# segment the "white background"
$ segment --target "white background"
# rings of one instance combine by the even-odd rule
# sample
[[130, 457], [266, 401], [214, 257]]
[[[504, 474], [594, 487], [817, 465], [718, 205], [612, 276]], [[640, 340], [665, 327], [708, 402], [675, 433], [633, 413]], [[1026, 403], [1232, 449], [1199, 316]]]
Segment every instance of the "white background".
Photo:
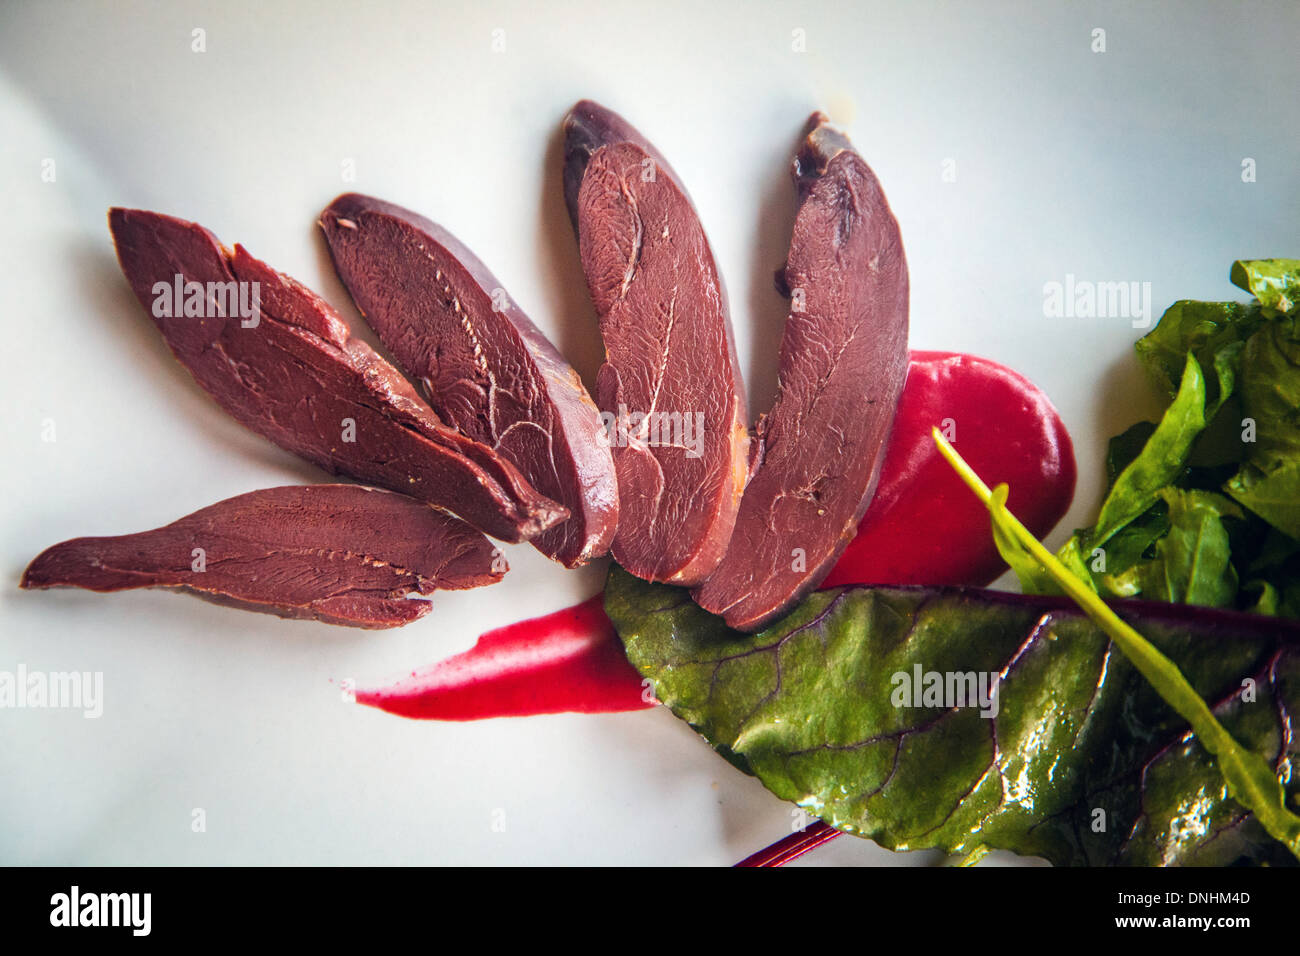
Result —
[[[1137, 333], [1126, 319], [1045, 319], [1043, 283], [1066, 278], [1150, 281], [1156, 315], [1175, 298], [1242, 298], [1226, 281], [1233, 258], [1299, 254], [1298, 4], [959, 4], [691, 3], [454, 4], [4, 3], [0, 13], [0, 143], [3, 149], [0, 305], [4, 336], [0, 558], [0, 669], [103, 671], [104, 717], [62, 711], [0, 710], [0, 863], [731, 863], [789, 831], [792, 809], [728, 766], [665, 711], [450, 724], [412, 722], [343, 704], [333, 679], [379, 680], [468, 648], [482, 630], [565, 606], [600, 589], [601, 568], [568, 573], [525, 546], [509, 549], [513, 572], [494, 589], [437, 596], [434, 614], [400, 631], [364, 632], [232, 611], [172, 593], [19, 592], [16, 581], [32, 555], [65, 537], [144, 531], [232, 494], [325, 476], [227, 419], [174, 362], [118, 272], [104, 218], [110, 204], [141, 206], [196, 220], [321, 292], [356, 322], [313, 223], [319, 210], [345, 188], [370, 193], [427, 213], [475, 249], [590, 382], [601, 351], [560, 192], [559, 121], [575, 99], [590, 96], [623, 113], [667, 154], [693, 194], [730, 290], [735, 328], [754, 410], [770, 403], [784, 307], [770, 281], [787, 245], [793, 205], [787, 165], [805, 116], [818, 107], [844, 125], [883, 183], [902, 228], [911, 268], [913, 347], [972, 351], [1015, 366], [1050, 393], [1075, 438], [1081, 477], [1075, 506], [1051, 542], [1095, 512], [1105, 438], [1156, 407], [1130, 352]], [[933, 862], [844, 837], [809, 862]], [[191, 833], [192, 809], [206, 810], [207, 833]], [[1242, 183], [1243, 158], [1256, 160], [1258, 182]], [[191, 51], [193, 29], [206, 30], [206, 53]], [[1106, 52], [1092, 53], [1094, 27], [1106, 30]], [[944, 160], [956, 160], [957, 182], [941, 181]], [[44, 159], [55, 159], [56, 182], [41, 181]], [[806, 31], [806, 53], [791, 50], [795, 29]], [[58, 440], [41, 441], [47, 418]]]

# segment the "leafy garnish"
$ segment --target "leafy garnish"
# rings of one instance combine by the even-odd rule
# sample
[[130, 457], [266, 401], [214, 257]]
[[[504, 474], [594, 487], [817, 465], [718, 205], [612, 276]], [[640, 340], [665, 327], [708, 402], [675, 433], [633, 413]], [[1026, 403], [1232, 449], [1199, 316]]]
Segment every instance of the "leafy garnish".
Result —
[[[640, 580], [614, 567], [606, 586], [606, 608], [635, 667], [654, 683], [657, 698], [694, 727], [718, 752], [779, 796], [842, 829], [896, 850], [934, 848], [959, 856], [991, 847], [1042, 857], [1058, 865], [1294, 864], [1295, 860], [1229, 793], [1213, 758], [1109, 638], [1069, 600], [976, 589], [852, 587], [813, 593], [780, 621], [759, 634], [737, 633], [693, 603], [685, 590]], [[1213, 702], [1216, 719], [1243, 745], [1274, 758], [1294, 794], [1300, 786], [1289, 769], [1297, 756], [1287, 717], [1300, 707], [1300, 623], [1184, 606], [1120, 601], [1115, 607], [1185, 674], [1195, 694]], [[996, 715], [981, 717], [977, 690], [963, 706], [943, 702], [950, 680], [995, 675]], [[902, 692], [919, 684], [922, 690], [904, 702]]]
[[1277, 313], [1293, 312], [1300, 303], [1300, 260], [1290, 259], [1270, 259], [1266, 260], [1241, 260], [1234, 263], [1230, 272], [1230, 280], [1239, 287], [1250, 292], [1257, 298], [1264, 309]]
[[1104, 545], [1115, 532], [1146, 512], [1159, 498], [1161, 489], [1173, 483], [1184, 469], [1196, 437], [1205, 429], [1205, 381], [1195, 357], [1189, 353], [1185, 361], [1185, 368], [1176, 398], [1139, 453], [1117, 477], [1102, 507], [1095, 527], [1087, 539], [1093, 547]]
[[1091, 587], [1068, 570], [1006, 509], [1007, 486], [1001, 485], [991, 491], [935, 428], [933, 433], [937, 446], [959, 474], [988, 507], [1000, 548], [1020, 549], [1023, 561], [1035, 560], [1052, 579], [1110, 637], [1159, 694], [1190, 726], [1198, 739], [1215, 758], [1232, 796], [1251, 810], [1265, 830], [1300, 860], [1300, 818], [1287, 809], [1285, 788], [1269, 763], [1260, 755], [1239, 744], [1219, 722], [1208, 705], [1175, 664], [1102, 601]]
[[1244, 467], [1224, 488], [1231, 495], [1274, 527], [1300, 540], [1300, 315], [1290, 315], [1278, 318], [1252, 336], [1242, 353], [1240, 378], [1243, 430], [1250, 439]]
[[1174, 303], [1163, 315], [1156, 327], [1136, 344], [1136, 351], [1146, 370], [1161, 390], [1171, 396], [1177, 392], [1187, 355], [1192, 354], [1203, 367], [1212, 365], [1214, 356], [1235, 343], [1243, 343], [1265, 320], [1259, 309], [1232, 302], [1206, 302], [1183, 300]]
[[[1076, 530], [1057, 557], [1096, 592], [1113, 598], [1133, 596], [1294, 616], [1300, 614], [1300, 562], [1259, 563], [1265, 542], [1278, 534], [1300, 542], [1300, 313], [1300, 261], [1274, 259], [1238, 261], [1232, 268], [1232, 281], [1259, 297], [1253, 304], [1177, 301], [1135, 349], [1154, 382], [1173, 399], [1158, 423], [1140, 422], [1111, 440], [1107, 458], [1108, 489], [1093, 527]], [[1060, 593], [1054, 582], [1013, 564], [1027, 593]]]
[[1152, 541], [1154, 556], [1149, 560], [1133, 563], [1128, 570], [1108, 577], [1108, 590], [1141, 594], [1149, 599], [1213, 607], [1230, 607], [1238, 592], [1238, 575], [1231, 562], [1229, 534], [1223, 519], [1244, 517], [1240, 507], [1221, 495], [1212, 492], [1165, 487], [1159, 493], [1167, 505], [1164, 534]]

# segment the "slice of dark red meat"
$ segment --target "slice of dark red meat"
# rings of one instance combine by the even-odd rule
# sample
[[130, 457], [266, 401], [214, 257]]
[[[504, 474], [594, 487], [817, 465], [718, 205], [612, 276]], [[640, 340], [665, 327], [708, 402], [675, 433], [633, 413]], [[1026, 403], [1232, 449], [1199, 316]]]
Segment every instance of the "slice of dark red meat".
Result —
[[621, 117], [588, 100], [577, 104], [565, 120], [564, 190], [577, 231], [583, 270], [599, 319], [607, 358], [598, 375], [596, 401], [606, 418], [619, 485], [620, 518], [611, 553], [621, 566], [644, 579], [690, 586], [707, 579], [726, 551], [748, 472], [749, 439], [743, 385], [733, 342], [724, 287], [699, 218], [677, 176], [659, 153]]
[[530, 541], [541, 551], [572, 568], [607, 553], [618, 522], [618, 492], [613, 463], [599, 412], [575, 371], [505, 291], [501, 283], [473, 253], [443, 228], [416, 213], [371, 197], [345, 193], [323, 211], [320, 221], [337, 271], [359, 309], [406, 375], [423, 383], [426, 399], [442, 419], [512, 462], [538, 491], [568, 508], [571, 518]]
[[782, 615], [828, 574], [856, 531], [873, 495], [908, 366], [908, 272], [899, 230], [876, 177], [848, 141], [822, 114], [813, 114], [793, 166], [799, 204], [782, 285], [792, 299], [781, 348], [777, 399], [756, 428], [761, 447], [760, 461], [746, 489], [727, 556], [708, 581], [694, 591], [695, 600], [736, 629], [754, 632]]
[[[230, 254], [200, 225], [152, 212], [114, 208], [109, 217], [121, 267], [142, 305], [153, 319], [176, 357], [219, 405], [243, 425], [330, 472], [395, 490], [451, 510], [480, 530], [508, 542], [528, 539], [566, 519], [567, 509], [536, 491], [513, 465], [489, 447], [443, 424], [394, 368], [362, 341], [350, 338], [347, 326], [330, 306], [305, 287], [254, 258], [238, 245]], [[226, 290], [245, 291], [244, 303], [252, 308], [252, 288], [259, 289], [258, 306], [246, 319]], [[187, 296], [167, 295], [180, 278], [202, 294], [190, 304]], [[182, 305], [195, 305], [188, 316]]]
[[78, 587], [101, 592], [154, 587], [180, 589], [223, 604], [295, 618], [363, 628], [396, 627], [427, 614], [431, 603], [407, 594], [476, 587], [498, 582], [506, 570], [503, 557], [483, 535], [453, 516], [400, 494], [354, 485], [313, 485], [270, 488], [224, 500], [155, 530], [122, 536], [76, 538], [49, 548], [32, 561], [21, 579], [22, 588]]

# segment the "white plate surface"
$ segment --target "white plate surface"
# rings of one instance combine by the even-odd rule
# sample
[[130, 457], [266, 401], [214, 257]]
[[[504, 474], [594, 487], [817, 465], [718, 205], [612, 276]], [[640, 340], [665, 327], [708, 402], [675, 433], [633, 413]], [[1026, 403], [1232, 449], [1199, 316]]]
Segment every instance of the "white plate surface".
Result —
[[[334, 194], [353, 188], [424, 211], [474, 248], [590, 381], [601, 354], [559, 188], [559, 121], [575, 99], [590, 96], [623, 113], [669, 156], [695, 197], [732, 295], [733, 320], [754, 409], [770, 402], [784, 305], [770, 283], [787, 241], [794, 204], [786, 166], [805, 116], [820, 107], [844, 125], [882, 181], [902, 228], [912, 275], [912, 346], [971, 351], [1011, 364], [1047, 389], [1074, 436], [1081, 474], [1075, 506], [1051, 542], [1095, 511], [1105, 438], [1157, 406], [1131, 357], [1132, 320], [1046, 318], [1043, 284], [1066, 279], [1150, 282], [1153, 319], [1175, 298], [1234, 298], [1226, 273], [1233, 258], [1300, 254], [1298, 6], [1291, 4], [963, 4], [695, 3], [408, 3], [6, 3], [0, 11], [0, 107], [4, 208], [0, 240], [5, 468], [0, 473], [0, 669], [103, 672], [103, 717], [61, 710], [0, 710], [0, 863], [514, 863], [729, 864], [791, 830], [792, 809], [728, 766], [666, 711], [445, 724], [410, 722], [342, 703], [335, 679], [376, 680], [466, 649], [482, 630], [566, 606], [599, 590], [602, 569], [567, 572], [523, 546], [508, 551], [514, 570], [497, 588], [438, 596], [434, 614], [400, 631], [371, 633], [242, 613], [169, 593], [19, 592], [16, 580], [34, 553], [66, 537], [140, 531], [254, 487], [324, 480], [323, 474], [230, 422], [173, 361], [118, 273], [104, 220], [109, 205], [133, 205], [194, 219], [322, 292], [355, 322], [356, 316], [331, 270], [313, 219]], [[930, 863], [934, 855], [900, 856], [845, 838], [809, 863]]]

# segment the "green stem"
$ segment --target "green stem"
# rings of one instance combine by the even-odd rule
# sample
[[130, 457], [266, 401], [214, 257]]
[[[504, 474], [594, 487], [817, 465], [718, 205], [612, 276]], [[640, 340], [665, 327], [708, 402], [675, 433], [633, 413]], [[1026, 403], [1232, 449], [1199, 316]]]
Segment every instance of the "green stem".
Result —
[[1006, 485], [991, 490], [935, 427], [932, 434], [940, 452], [989, 510], [994, 526], [1036, 560], [1064, 590], [1114, 641], [1159, 694], [1190, 725], [1197, 738], [1215, 758], [1233, 796], [1253, 813], [1265, 830], [1300, 859], [1300, 819], [1285, 807], [1285, 790], [1264, 758], [1236, 742], [1174, 663], [1122, 619], [1036, 539], [1006, 508]]
[[953, 865], [964, 868], [974, 866], [990, 852], [990, 848], [981, 844], [965, 855], [958, 858]]

